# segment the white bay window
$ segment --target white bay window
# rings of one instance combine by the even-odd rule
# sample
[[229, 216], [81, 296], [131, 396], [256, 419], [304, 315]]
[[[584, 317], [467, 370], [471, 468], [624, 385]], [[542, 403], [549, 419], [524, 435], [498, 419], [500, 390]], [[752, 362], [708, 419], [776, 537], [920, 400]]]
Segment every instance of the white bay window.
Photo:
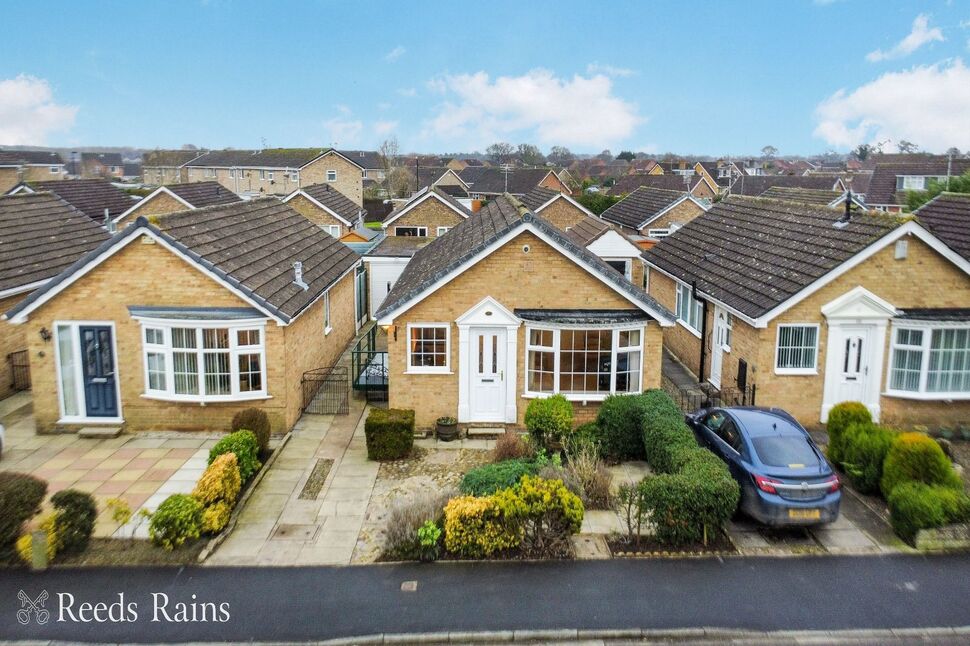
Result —
[[898, 396], [931, 399], [970, 398], [970, 326], [936, 326], [932, 325], [897, 327], [893, 330], [888, 385], [888, 392]]
[[526, 368], [526, 395], [537, 395], [561, 393], [572, 399], [601, 398], [612, 393], [638, 393], [642, 391], [643, 328], [575, 328], [531, 327], [526, 330], [527, 347]]

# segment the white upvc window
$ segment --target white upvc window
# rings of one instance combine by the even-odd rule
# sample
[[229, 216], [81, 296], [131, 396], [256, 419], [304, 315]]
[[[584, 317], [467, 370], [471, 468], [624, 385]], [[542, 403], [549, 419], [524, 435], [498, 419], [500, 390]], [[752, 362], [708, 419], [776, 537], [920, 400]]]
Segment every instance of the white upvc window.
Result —
[[734, 318], [732, 314], [728, 312], [725, 312], [725, 334], [724, 345], [727, 346], [727, 351], [730, 351], [730, 347], [732, 346], [733, 328]]
[[339, 238], [341, 234], [341, 229], [340, 225], [321, 225], [321, 228], [334, 238]]
[[331, 169], [326, 171], [326, 181], [331, 182], [336, 181], [337, 177], [337, 171]]
[[923, 190], [926, 188], [927, 178], [923, 176], [900, 176], [897, 181], [897, 190]]
[[407, 373], [450, 373], [450, 325], [446, 323], [417, 323], [407, 325], [407, 339], [408, 343], [407, 358]]
[[52, 174], [57, 174], [60, 172], [58, 166], [50, 166], [49, 169], [49, 173]]
[[575, 400], [600, 399], [611, 393], [642, 393], [643, 328], [605, 328], [601, 327], [581, 328], [564, 328], [537, 326], [526, 329], [526, 395], [539, 396], [560, 393]]
[[418, 237], [427, 237], [428, 233], [427, 227], [421, 226], [397, 226], [395, 229], [395, 236]]
[[291, 182], [298, 183], [300, 180], [300, 174], [298, 170], [294, 170], [289, 173], [289, 178]]
[[688, 285], [678, 284], [676, 296], [676, 312], [678, 321], [690, 330], [696, 334], [700, 335], [701, 320], [703, 313], [702, 303], [694, 297], [692, 288]]
[[781, 324], [777, 329], [775, 373], [782, 375], [810, 375], [817, 374], [819, 324]]
[[623, 275], [627, 280], [632, 280], [632, 263], [630, 259], [619, 259], [603, 258], [604, 262], [612, 268]]
[[660, 239], [669, 236], [671, 232], [670, 228], [650, 228], [647, 232], [648, 237]]
[[216, 175], [216, 170], [213, 168], [205, 168], [204, 171], [204, 177], [215, 177]]
[[440, 226], [436, 228], [436, 234], [437, 236], [441, 236], [448, 232], [449, 231], [451, 227], [444, 226]]
[[914, 398], [943, 400], [958, 398], [970, 398], [970, 326], [937, 324], [919, 325], [906, 324], [906, 327], [897, 327], [893, 330], [887, 394]]
[[329, 335], [333, 328], [332, 327], [331, 310], [330, 291], [325, 292], [323, 297], [324, 313], [324, 331], [325, 335]]
[[142, 321], [145, 382], [145, 396], [175, 401], [210, 402], [267, 398], [265, 355], [265, 325], [263, 321], [255, 322], [209, 323], [201, 325], [193, 321]]

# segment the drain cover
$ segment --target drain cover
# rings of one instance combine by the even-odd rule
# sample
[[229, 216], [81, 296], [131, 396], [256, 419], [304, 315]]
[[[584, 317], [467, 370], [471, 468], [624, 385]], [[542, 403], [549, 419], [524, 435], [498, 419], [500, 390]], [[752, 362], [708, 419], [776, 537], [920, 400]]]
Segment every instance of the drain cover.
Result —
[[288, 540], [311, 541], [315, 538], [321, 526], [315, 525], [291, 524], [281, 524], [275, 530], [271, 538], [274, 540]]

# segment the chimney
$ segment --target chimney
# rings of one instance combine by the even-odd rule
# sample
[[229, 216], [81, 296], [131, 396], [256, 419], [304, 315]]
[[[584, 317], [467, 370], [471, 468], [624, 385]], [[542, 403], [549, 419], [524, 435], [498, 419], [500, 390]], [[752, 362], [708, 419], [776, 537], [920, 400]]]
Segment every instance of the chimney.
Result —
[[306, 292], [309, 288], [308, 284], [303, 280], [303, 265], [301, 261], [296, 261], [293, 263], [294, 275], [294, 279], [293, 283], [300, 287]]

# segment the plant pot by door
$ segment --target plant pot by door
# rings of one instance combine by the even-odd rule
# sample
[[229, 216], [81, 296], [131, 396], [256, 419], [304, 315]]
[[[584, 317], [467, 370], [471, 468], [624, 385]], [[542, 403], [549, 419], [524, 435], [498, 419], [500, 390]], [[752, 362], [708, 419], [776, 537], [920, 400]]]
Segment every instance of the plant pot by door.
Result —
[[438, 439], [444, 441], [451, 441], [457, 439], [458, 435], [458, 430], [457, 419], [450, 417], [442, 417], [437, 419], [436, 426], [436, 434]]

